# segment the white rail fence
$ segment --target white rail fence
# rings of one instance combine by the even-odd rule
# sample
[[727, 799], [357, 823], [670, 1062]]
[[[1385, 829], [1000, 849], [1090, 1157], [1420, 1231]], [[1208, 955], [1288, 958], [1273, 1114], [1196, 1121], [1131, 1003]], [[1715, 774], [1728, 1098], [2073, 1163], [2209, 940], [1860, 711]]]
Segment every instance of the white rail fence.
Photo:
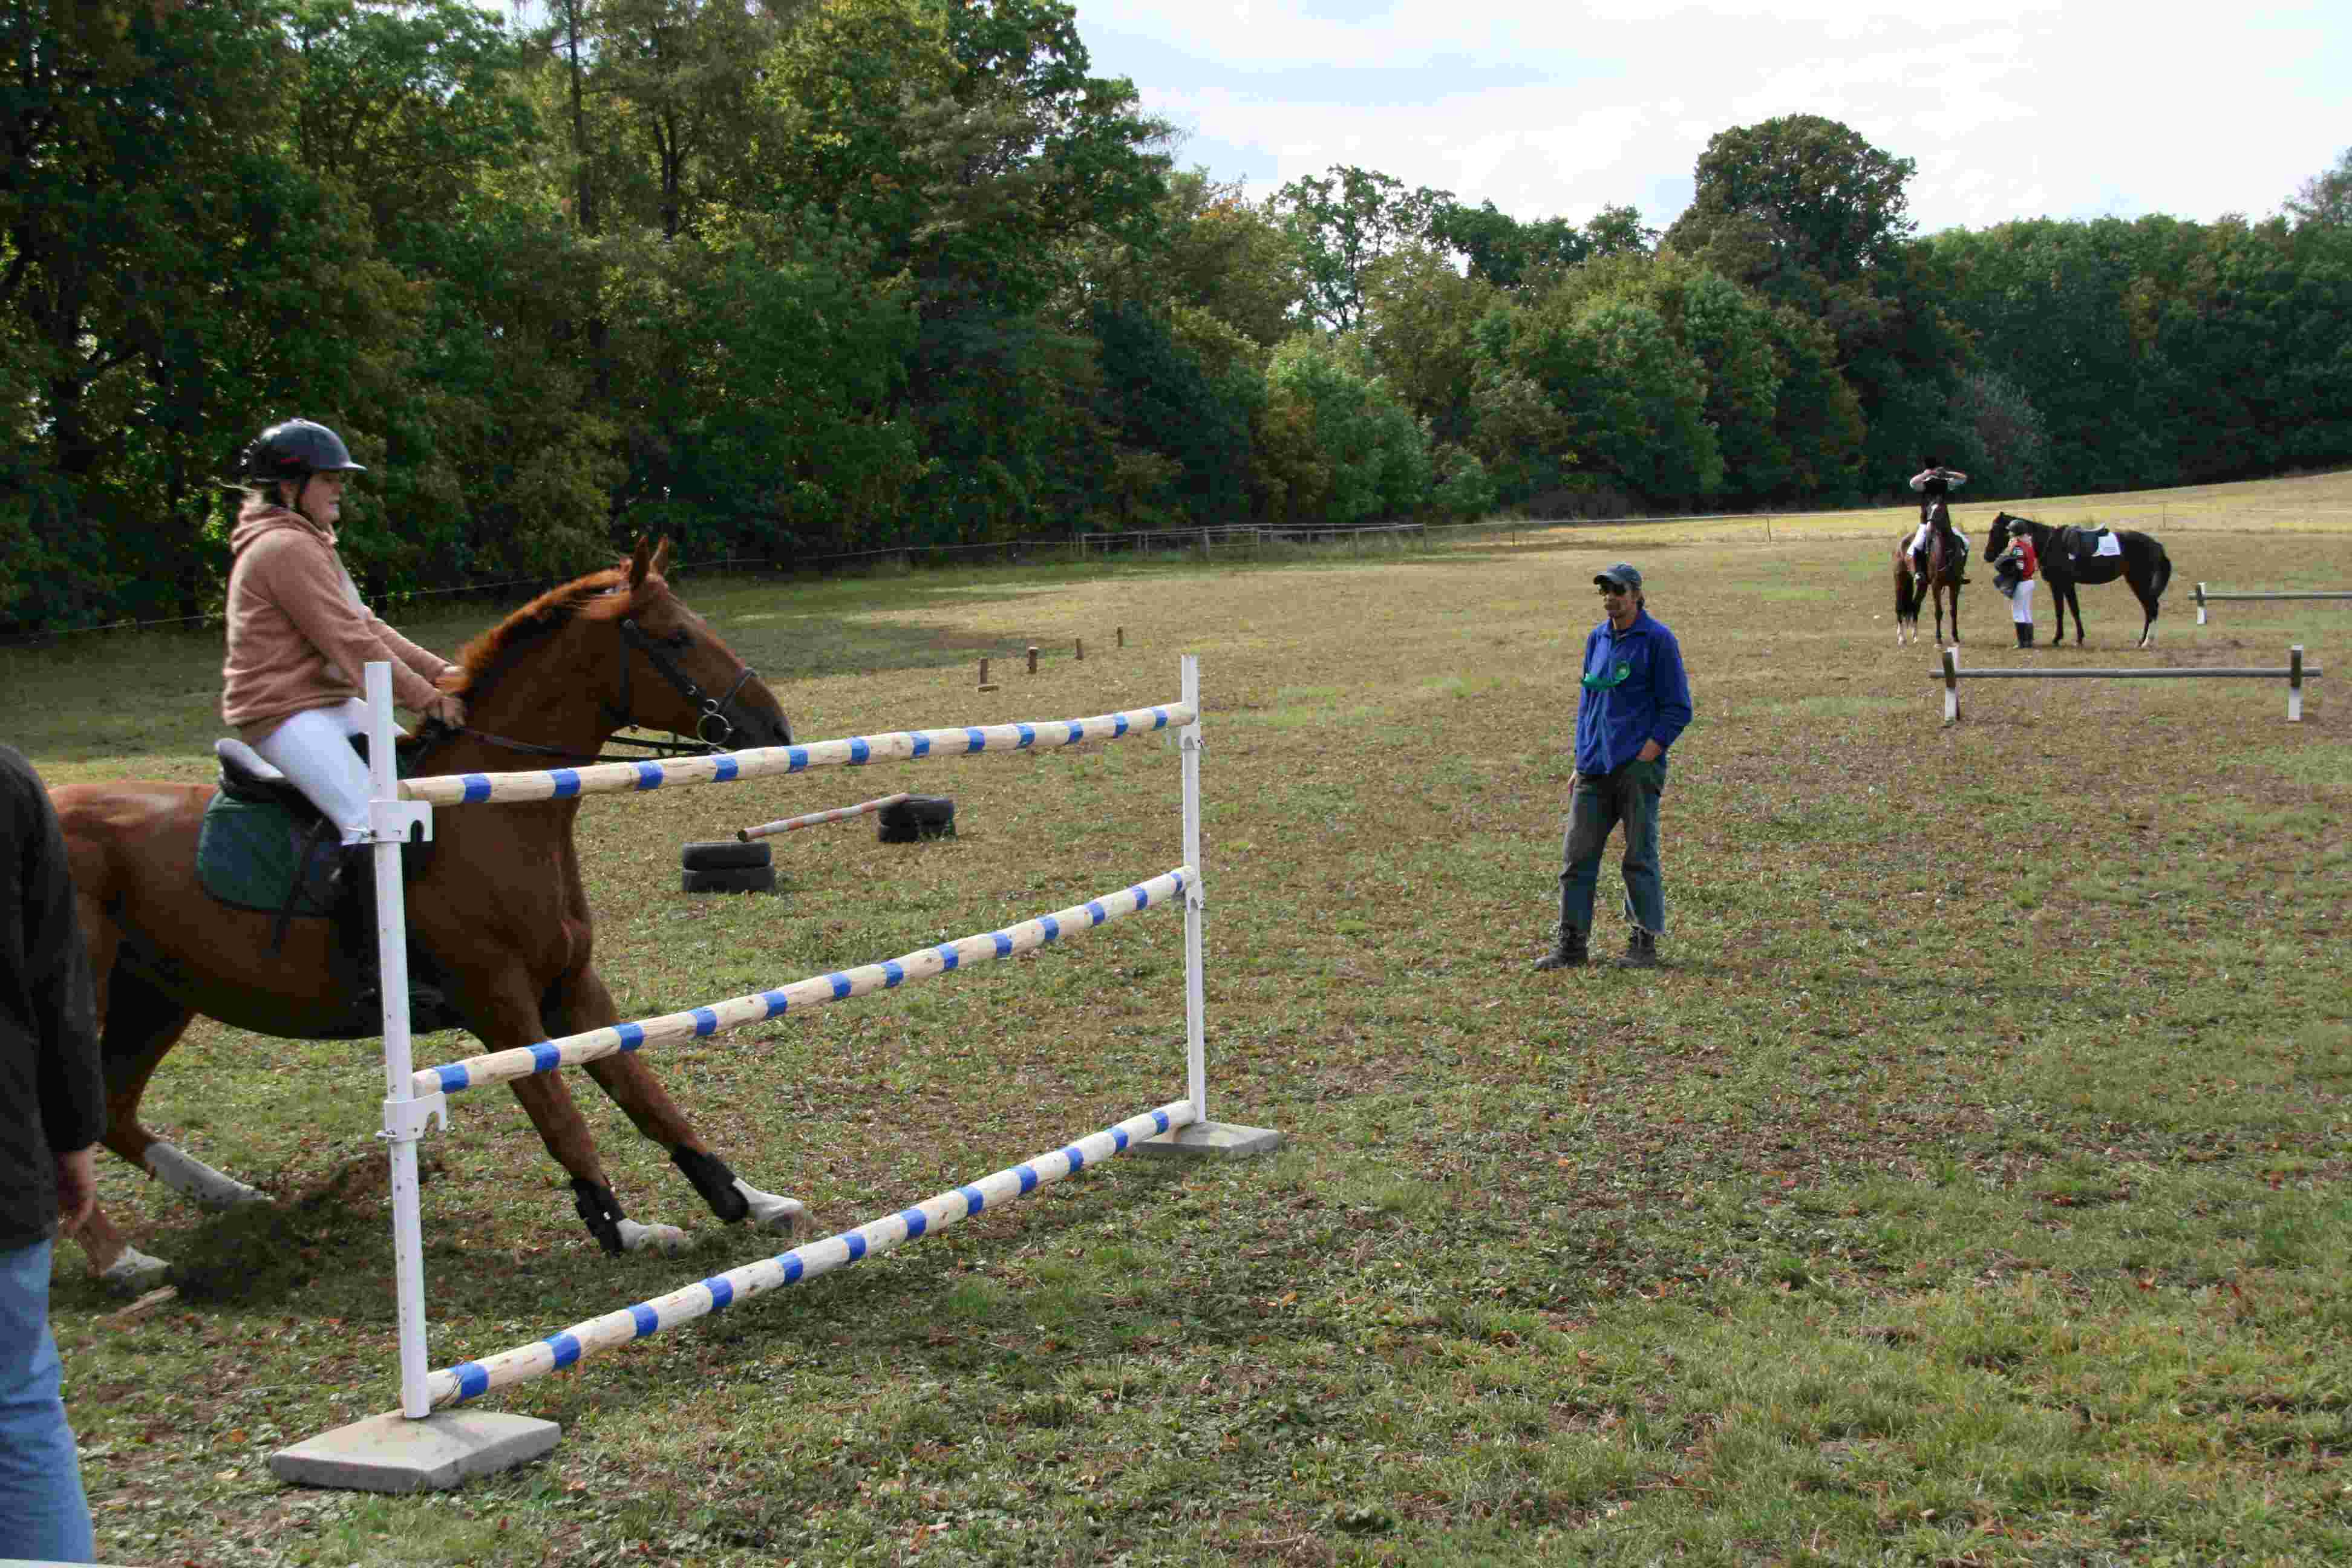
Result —
[[[383, 1129], [390, 1164], [402, 1408], [327, 1433], [272, 1455], [272, 1469], [285, 1479], [393, 1492], [444, 1485], [537, 1457], [556, 1441], [553, 1423], [441, 1409], [496, 1387], [572, 1364], [583, 1354], [704, 1315], [736, 1300], [875, 1255], [1133, 1147], [1196, 1153], [1248, 1153], [1279, 1145], [1278, 1133], [1210, 1121], [1205, 1071], [1198, 658], [1182, 656], [1179, 702], [1083, 719], [908, 731], [676, 760], [396, 780], [389, 666], [370, 664], [372, 836], [375, 858], [386, 1087]], [[585, 1322], [487, 1360], [429, 1371], [416, 1144], [433, 1119], [446, 1124], [448, 1094], [672, 1040], [698, 1037], [1015, 954], [1180, 899], [1185, 912], [1186, 1097], [877, 1220]], [[739, 780], [882, 761], [1055, 747], [1173, 729], [1180, 751], [1184, 864], [1144, 881], [1026, 921], [722, 1002], [419, 1070], [414, 1068], [400, 846], [415, 835], [429, 838], [435, 807], [540, 800]], [[767, 826], [766, 833], [861, 813], [880, 801]]]

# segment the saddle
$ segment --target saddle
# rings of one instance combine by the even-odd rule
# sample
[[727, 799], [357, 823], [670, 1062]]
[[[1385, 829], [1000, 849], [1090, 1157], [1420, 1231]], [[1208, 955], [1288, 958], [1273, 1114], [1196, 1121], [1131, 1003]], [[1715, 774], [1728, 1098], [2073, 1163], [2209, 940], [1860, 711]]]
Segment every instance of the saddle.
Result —
[[[280, 945], [293, 919], [328, 919], [372, 926], [373, 911], [344, 907], [354, 898], [373, 899], [365, 880], [341, 875], [345, 851], [339, 831], [290, 780], [239, 739], [224, 738], [214, 742], [221, 786], [200, 824], [196, 854], [197, 880], [208, 895], [231, 907], [276, 916], [271, 946]], [[413, 994], [437, 1004], [437, 966], [412, 942], [410, 958]], [[404, 881], [422, 871], [433, 847], [425, 841], [404, 844], [400, 859]], [[421, 1031], [446, 1026], [417, 1016], [413, 1026]], [[365, 737], [352, 737], [353, 747], [365, 755]]]
[[2060, 529], [2057, 542], [2063, 553], [2076, 564], [2085, 564], [2099, 555], [2119, 553], [2119, 547], [2112, 548], [2108, 544], [2113, 530], [2104, 527], [2087, 530], [2074, 525], [2066, 525]]

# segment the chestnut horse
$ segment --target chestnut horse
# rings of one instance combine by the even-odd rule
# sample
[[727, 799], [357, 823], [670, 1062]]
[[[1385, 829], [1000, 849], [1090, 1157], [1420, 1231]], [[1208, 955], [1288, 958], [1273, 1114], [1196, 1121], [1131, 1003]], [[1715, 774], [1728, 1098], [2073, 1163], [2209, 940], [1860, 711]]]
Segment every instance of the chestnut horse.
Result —
[[1912, 533], [1898, 537], [1894, 557], [1897, 644], [1916, 640], [1920, 605], [1932, 596], [1935, 602], [1937, 643], [1942, 645], [1946, 594], [1949, 595], [1953, 645], [1960, 642], [1958, 611], [1964, 560], [1962, 552], [1950, 548], [1941, 528], [1931, 531], [1925, 573], [1916, 569], [1909, 547]]
[[[107, 1144], [117, 1155], [210, 1208], [262, 1199], [263, 1194], [152, 1136], [138, 1111], [150, 1077], [197, 1014], [257, 1033], [305, 1040], [370, 1036], [332, 963], [331, 921], [249, 912], [215, 900], [198, 885], [195, 850], [212, 785], [131, 781], [55, 790], [94, 973], [108, 1100]], [[696, 733], [727, 745], [789, 744], [791, 730], [774, 696], [665, 582], [669, 549], [640, 542], [632, 559], [545, 594], [460, 652], [460, 675], [444, 679], [469, 709], [464, 731], [431, 731], [403, 748], [416, 773], [495, 771], [591, 760], [626, 725]], [[445, 989], [451, 1014], [491, 1049], [520, 1047], [620, 1021], [593, 960], [593, 929], [572, 836], [578, 798], [439, 812], [433, 844], [405, 885], [412, 948]], [[810, 1226], [804, 1205], [751, 1187], [709, 1152], [638, 1057], [622, 1053], [584, 1067], [645, 1136], [662, 1145], [720, 1220], [790, 1234]], [[606, 1252], [685, 1246], [684, 1231], [630, 1221], [611, 1191], [583, 1117], [560, 1076], [551, 1072], [510, 1083], [551, 1155], [570, 1173], [578, 1213]], [[170, 1268], [131, 1247], [101, 1210], [79, 1234], [91, 1270], [116, 1289], [144, 1289]]]

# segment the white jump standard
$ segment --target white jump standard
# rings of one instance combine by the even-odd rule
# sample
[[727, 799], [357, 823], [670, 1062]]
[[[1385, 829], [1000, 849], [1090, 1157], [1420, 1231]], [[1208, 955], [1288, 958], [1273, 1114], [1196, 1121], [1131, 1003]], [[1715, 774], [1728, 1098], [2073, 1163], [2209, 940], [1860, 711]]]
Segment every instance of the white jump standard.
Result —
[[[374, 851], [387, 1089], [383, 1132], [391, 1160], [402, 1406], [273, 1453], [270, 1468], [284, 1480], [398, 1493], [444, 1486], [535, 1458], [560, 1436], [555, 1424], [515, 1415], [439, 1409], [756, 1294], [884, 1251], [1122, 1152], [1213, 1156], [1254, 1153], [1279, 1146], [1278, 1132], [1210, 1121], [1205, 1080], [1198, 658], [1182, 657], [1180, 702], [1084, 719], [911, 731], [661, 762], [635, 762], [538, 772], [395, 780], [389, 666], [368, 666]], [[697, 1037], [944, 973], [974, 962], [1010, 956], [1181, 898], [1185, 916], [1187, 1097], [893, 1215], [589, 1321], [488, 1360], [429, 1372], [415, 1145], [434, 1118], [446, 1123], [448, 1093], [587, 1062], [664, 1040]], [[1176, 728], [1181, 768], [1183, 864], [1146, 881], [1016, 924], [724, 1002], [415, 1071], [407, 1004], [404, 892], [395, 857], [412, 835], [429, 838], [434, 806], [541, 800], [718, 782], [887, 760], [1060, 746]], [[886, 802], [768, 825], [769, 830], [858, 814]]]
[[2305, 667], [2302, 645], [2290, 647], [2287, 665], [2280, 668], [2243, 667], [2151, 667], [2114, 668], [1960, 668], [1957, 647], [1943, 648], [1940, 672], [1930, 672], [1944, 684], [1944, 722], [1948, 725], [1959, 720], [1958, 684], [1960, 679], [2283, 679], [2287, 683], [2286, 717], [2289, 722], [2301, 722], [2304, 682], [2325, 673], [2316, 666]]

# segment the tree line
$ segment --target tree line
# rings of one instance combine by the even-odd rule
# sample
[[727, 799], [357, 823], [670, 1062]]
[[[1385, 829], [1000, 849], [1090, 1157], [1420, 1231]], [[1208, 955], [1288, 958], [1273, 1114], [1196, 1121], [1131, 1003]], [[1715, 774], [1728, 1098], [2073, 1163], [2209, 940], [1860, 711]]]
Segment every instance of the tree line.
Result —
[[23, 630], [206, 613], [221, 595], [235, 454], [267, 422], [300, 414], [336, 426], [372, 472], [346, 503], [343, 552], [372, 593], [580, 571], [638, 531], [670, 533], [691, 557], [806, 561], [848, 552], [1254, 520], [1337, 524], [1407, 515], [1844, 503], [1886, 493], [1934, 449], [1990, 498], [2242, 478], [2352, 457], [2352, 153], [2265, 219], [2029, 221], [1919, 237], [1906, 208], [1912, 165], [1829, 119], [1795, 115], [1718, 133], [1696, 163], [1694, 203], [1662, 233], [1620, 205], [1586, 222], [1526, 219], [1354, 166], [1294, 181], [1263, 201], [1177, 159], [1177, 140], [1125, 79], [1094, 76], [1071, 6], [1054, 0], [558, 0], [505, 16], [460, 0], [0, 0], [0, 626]]

